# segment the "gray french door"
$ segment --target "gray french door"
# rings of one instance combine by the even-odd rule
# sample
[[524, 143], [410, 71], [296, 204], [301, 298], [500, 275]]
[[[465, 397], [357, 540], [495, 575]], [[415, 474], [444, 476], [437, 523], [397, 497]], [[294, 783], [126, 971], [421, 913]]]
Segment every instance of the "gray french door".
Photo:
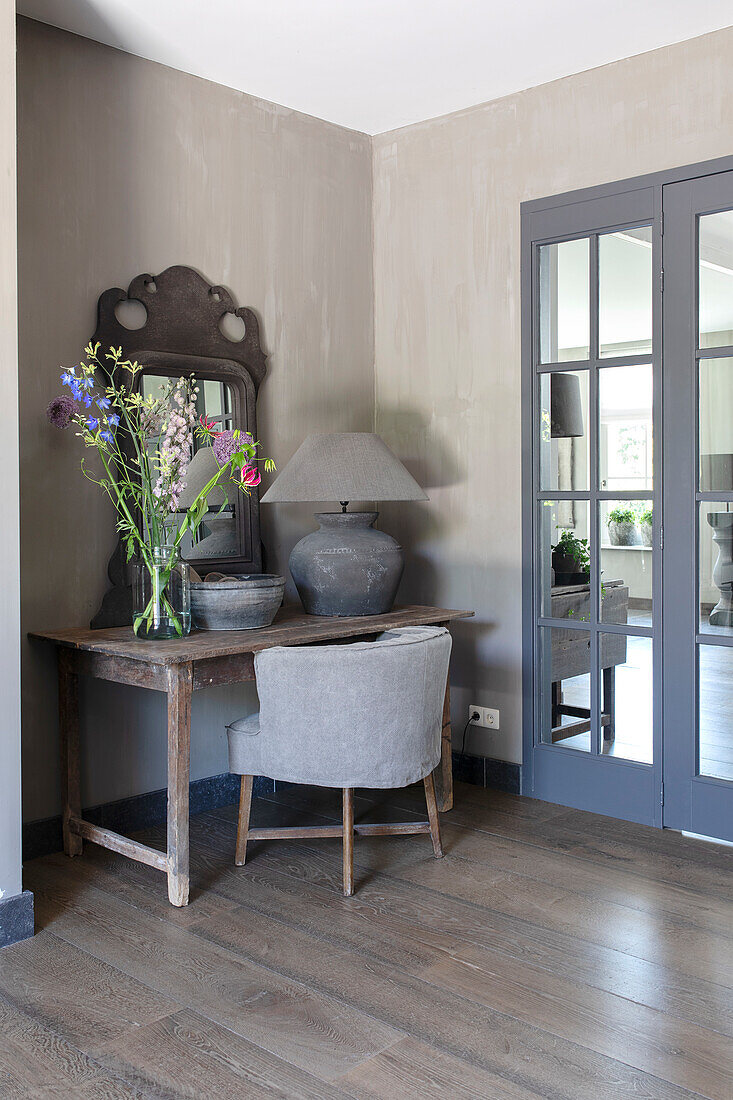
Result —
[[547, 800], [618, 817], [733, 841], [733, 167], [727, 160], [527, 204], [522, 210], [523, 383], [524, 743], [522, 792]]
[[525, 364], [525, 460], [531, 455], [531, 488], [525, 480], [524, 517], [526, 577], [525, 649], [533, 658], [525, 663], [525, 699], [530, 705], [522, 790], [543, 799], [650, 824], [662, 824], [661, 653], [661, 357], [661, 223], [658, 188], [642, 187], [607, 197], [536, 211], [524, 218], [524, 240]]
[[723, 172], [663, 187], [665, 292], [664, 296], [665, 458], [664, 531], [665, 535], [664, 740], [664, 825], [733, 841], [733, 172]]

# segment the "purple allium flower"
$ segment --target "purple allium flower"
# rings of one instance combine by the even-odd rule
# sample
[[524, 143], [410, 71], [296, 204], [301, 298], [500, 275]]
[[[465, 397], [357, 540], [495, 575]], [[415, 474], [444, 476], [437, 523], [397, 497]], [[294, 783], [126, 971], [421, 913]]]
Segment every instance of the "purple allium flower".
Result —
[[63, 394], [56, 397], [50, 402], [47, 408], [47, 416], [50, 423], [54, 426], [60, 429], [66, 429], [78, 411], [78, 406], [75, 400], [67, 394]]
[[219, 466], [222, 467], [228, 463], [232, 457], [240, 448], [240, 442], [234, 439], [234, 430], [227, 430], [217, 434], [213, 442], [213, 447], [214, 455]]

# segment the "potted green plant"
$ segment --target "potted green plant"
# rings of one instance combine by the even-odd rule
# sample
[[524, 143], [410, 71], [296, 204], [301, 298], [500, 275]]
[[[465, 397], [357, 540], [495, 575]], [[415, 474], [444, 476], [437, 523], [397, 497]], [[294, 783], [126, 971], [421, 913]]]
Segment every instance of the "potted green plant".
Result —
[[626, 546], [637, 545], [639, 541], [639, 533], [637, 527], [637, 519], [634, 510], [630, 507], [617, 506], [609, 512], [607, 523], [611, 546]]
[[652, 548], [653, 512], [653, 508], [651, 507], [642, 512], [639, 517], [639, 521], [642, 543], [645, 547]]
[[563, 530], [557, 543], [552, 548], [552, 567], [555, 573], [555, 583], [559, 585], [576, 584], [584, 584], [588, 582], [590, 570], [589, 540], [577, 538], [570, 530]]

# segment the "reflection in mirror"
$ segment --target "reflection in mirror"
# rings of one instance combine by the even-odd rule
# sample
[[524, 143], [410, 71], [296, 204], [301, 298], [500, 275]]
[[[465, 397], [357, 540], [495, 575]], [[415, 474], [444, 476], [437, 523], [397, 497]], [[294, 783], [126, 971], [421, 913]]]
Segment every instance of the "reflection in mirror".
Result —
[[[183, 558], [190, 561], [236, 557], [241, 554], [237, 508], [240, 504], [237, 486], [215, 487], [208, 497], [209, 509], [193, 543], [188, 534], [182, 539], [181, 550]], [[234, 421], [234, 396], [232, 388], [226, 383], [210, 379], [198, 379], [197, 415], [205, 417], [217, 431], [227, 431], [239, 426]], [[214, 475], [218, 467], [212, 449], [194, 439], [194, 453], [187, 472], [185, 488], [179, 499], [178, 522], [182, 523], [185, 512], [201, 490]], [[162, 396], [176, 377], [143, 374], [141, 393], [144, 398]]]

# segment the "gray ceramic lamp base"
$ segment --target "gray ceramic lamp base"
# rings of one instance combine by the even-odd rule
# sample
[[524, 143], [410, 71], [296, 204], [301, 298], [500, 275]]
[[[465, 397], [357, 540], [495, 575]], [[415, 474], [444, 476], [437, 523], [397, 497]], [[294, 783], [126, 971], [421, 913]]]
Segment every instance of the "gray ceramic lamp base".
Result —
[[309, 614], [325, 616], [363, 616], [385, 614], [393, 605], [404, 567], [402, 548], [390, 535], [372, 528], [379, 512], [316, 513], [319, 530], [307, 535], [296, 544], [289, 559], [290, 570], [305, 610]]

